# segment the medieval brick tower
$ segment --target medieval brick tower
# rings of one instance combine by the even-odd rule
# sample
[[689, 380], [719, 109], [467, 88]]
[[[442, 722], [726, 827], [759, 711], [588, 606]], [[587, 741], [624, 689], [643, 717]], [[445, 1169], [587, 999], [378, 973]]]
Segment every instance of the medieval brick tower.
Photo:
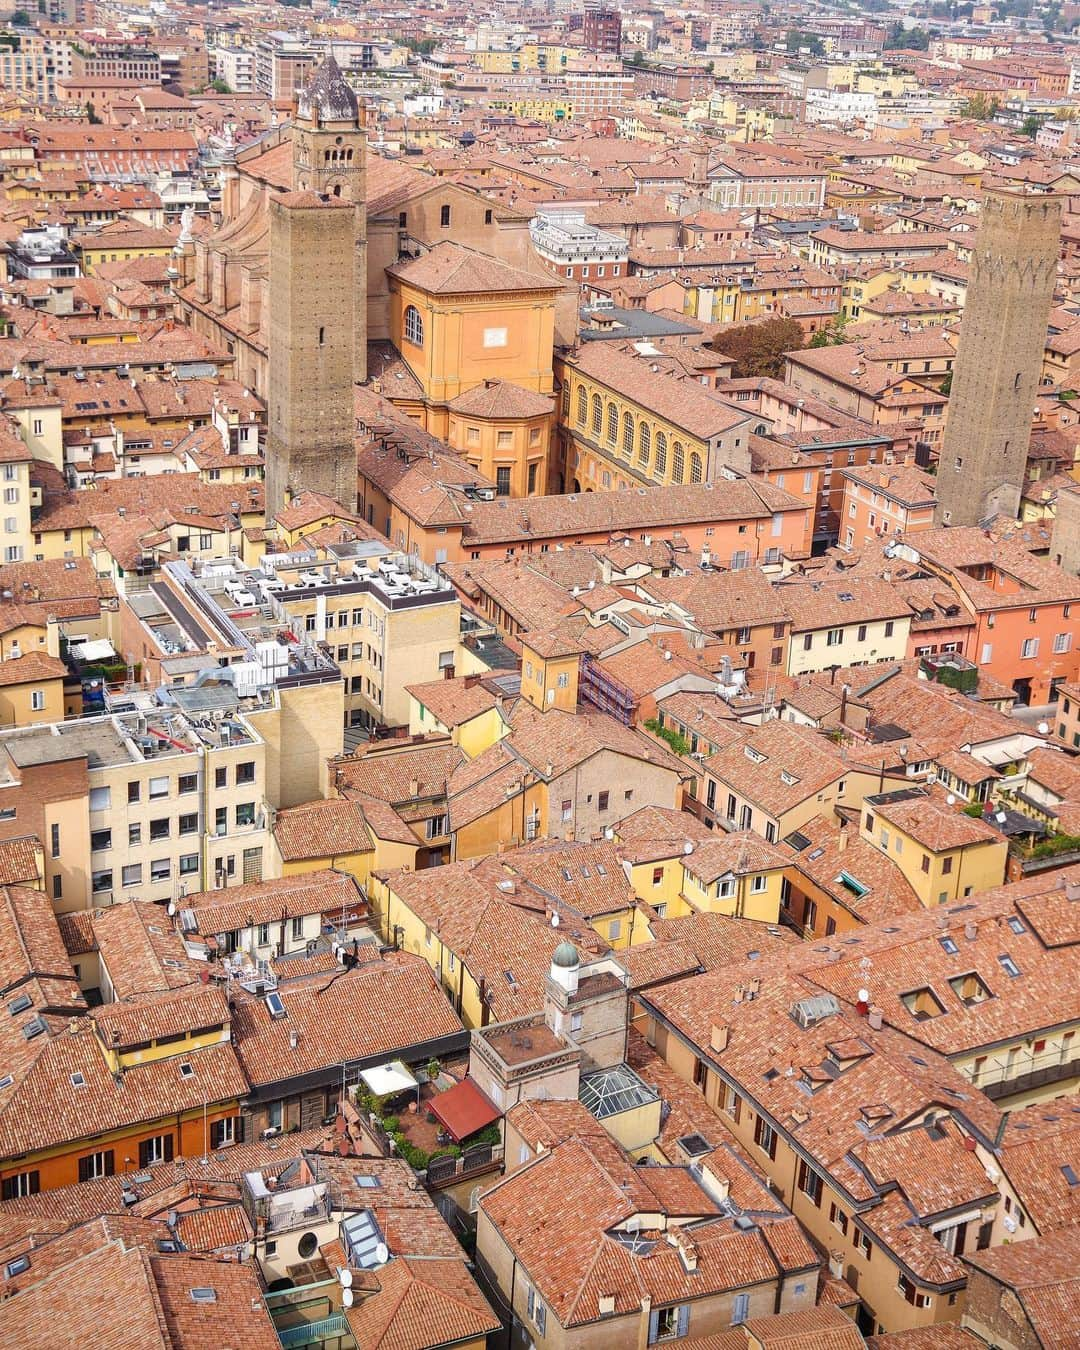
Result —
[[331, 495], [352, 510], [357, 498], [353, 381], [366, 379], [366, 292], [365, 135], [357, 99], [330, 55], [299, 97], [293, 132], [293, 191], [270, 199], [269, 369], [266, 498], [268, 515], [280, 508], [291, 495], [308, 488]]
[[1035, 395], [1039, 379], [1060, 244], [1061, 204], [1058, 198], [994, 191], [984, 195], [953, 378], [946, 430], [939, 461], [937, 521], [942, 524], [973, 525], [997, 513], [1017, 517], [1025, 472]]

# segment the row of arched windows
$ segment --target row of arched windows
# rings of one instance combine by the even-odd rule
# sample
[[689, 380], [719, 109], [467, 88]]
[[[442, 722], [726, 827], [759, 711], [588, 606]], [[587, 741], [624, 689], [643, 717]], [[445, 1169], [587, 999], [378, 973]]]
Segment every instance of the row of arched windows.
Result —
[[[619, 442], [619, 412], [614, 402], [607, 403], [606, 415], [601, 395], [594, 393], [590, 399], [584, 387], [578, 386], [576, 415], [578, 426], [589, 426], [595, 437], [604, 434], [608, 445], [617, 446]], [[671, 479], [676, 484], [686, 483], [687, 457], [682, 443], [676, 439], [671, 445]], [[641, 421], [637, 428], [637, 462], [640, 467], [648, 464], [652, 447], [652, 430], [648, 423]], [[621, 450], [627, 459], [633, 457], [635, 448], [635, 422], [632, 414], [627, 410], [622, 416]], [[658, 430], [655, 443], [655, 473], [662, 476], [667, 474], [669, 444], [667, 434]], [[691, 451], [688, 458], [690, 483], [700, 483], [703, 479], [702, 459], [698, 451]]]
[[329, 149], [324, 152], [324, 163], [352, 163], [354, 154], [353, 149]]

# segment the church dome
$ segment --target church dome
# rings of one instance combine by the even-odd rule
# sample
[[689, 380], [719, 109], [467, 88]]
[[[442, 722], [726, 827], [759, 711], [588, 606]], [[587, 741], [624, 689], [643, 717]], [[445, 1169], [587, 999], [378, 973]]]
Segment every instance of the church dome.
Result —
[[356, 95], [346, 81], [333, 55], [328, 54], [299, 95], [297, 106], [298, 118], [305, 121], [334, 122], [357, 122], [359, 115], [359, 107]]
[[579, 966], [579, 955], [573, 944], [567, 941], [563, 941], [558, 944], [552, 955], [552, 966], [570, 969]]

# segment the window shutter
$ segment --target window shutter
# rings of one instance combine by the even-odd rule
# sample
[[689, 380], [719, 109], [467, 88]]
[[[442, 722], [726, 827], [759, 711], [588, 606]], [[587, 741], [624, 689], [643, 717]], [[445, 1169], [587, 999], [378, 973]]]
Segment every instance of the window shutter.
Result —
[[164, 1136], [164, 1161], [171, 1162], [174, 1156], [174, 1140], [171, 1133]]
[[650, 1312], [648, 1342], [650, 1345], [656, 1343], [658, 1335], [659, 1317], [659, 1310], [654, 1310]]
[[746, 1321], [749, 1309], [749, 1294], [745, 1293], [740, 1293], [736, 1295], [733, 1306], [732, 1323], [734, 1325], [742, 1324]]
[[88, 1157], [79, 1158], [78, 1167], [79, 1182], [84, 1182], [88, 1180], [90, 1175], [90, 1161]]
[[115, 1163], [114, 1150], [110, 1149], [105, 1151], [104, 1160], [104, 1176], [112, 1176], [115, 1172]]
[[537, 1329], [541, 1336], [545, 1335], [546, 1329], [546, 1305], [538, 1297], [536, 1305], [536, 1323]]
[[140, 1142], [139, 1147], [139, 1163], [140, 1169], [144, 1169], [149, 1165], [151, 1156], [150, 1149], [150, 1140]]
[[690, 1304], [685, 1304], [678, 1307], [677, 1322], [677, 1335], [681, 1337], [685, 1336], [688, 1331], [690, 1316]]

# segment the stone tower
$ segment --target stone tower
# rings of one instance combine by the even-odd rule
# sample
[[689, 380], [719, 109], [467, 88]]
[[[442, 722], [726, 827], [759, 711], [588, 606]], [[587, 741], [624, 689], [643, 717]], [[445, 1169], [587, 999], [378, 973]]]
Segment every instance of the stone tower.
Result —
[[997, 513], [1017, 517], [1029, 445], [1035, 395], [1039, 380], [1060, 245], [1061, 204], [1058, 198], [992, 190], [984, 195], [951, 390], [947, 424], [938, 467], [936, 520], [939, 524], [974, 525]]
[[356, 504], [354, 381], [366, 378], [366, 220], [364, 198], [365, 134], [357, 100], [331, 56], [320, 66], [299, 98], [293, 130], [293, 191], [270, 198], [269, 368], [266, 497], [268, 516], [286, 503], [290, 495], [307, 489], [328, 493], [352, 511]]

